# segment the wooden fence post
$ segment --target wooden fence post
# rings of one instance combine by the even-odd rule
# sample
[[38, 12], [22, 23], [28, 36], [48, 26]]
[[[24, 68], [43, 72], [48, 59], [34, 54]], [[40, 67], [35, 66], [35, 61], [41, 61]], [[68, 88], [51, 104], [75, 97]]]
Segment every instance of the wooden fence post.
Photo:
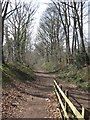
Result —
[[[87, 115], [86, 114], [86, 110], [83, 106], [82, 109], [82, 114], [80, 113], [69, 99], [69, 94], [67, 90], [64, 92], [62, 90], [62, 86], [60, 87], [55, 80], [54, 82], [56, 95], [58, 99], [60, 105], [63, 111], [63, 119], [66, 120], [70, 118], [68, 114], [69, 112], [69, 107], [71, 109], [73, 113], [71, 114], [74, 114], [76, 120], [77, 117], [78, 120], [82, 120], [80, 119], [85, 120], [90, 120], [85, 118]], [[63, 101], [64, 99], [65, 101], [65, 102]], [[60, 99], [63, 98], [62, 100]], [[62, 103], [64, 102], [64, 104]]]
[[62, 89], [62, 85], [60, 85], [61, 91]]
[[85, 109], [82, 105], [82, 115], [84, 119], [85, 117]]
[[[60, 93], [60, 97], [62, 101], [62, 95]], [[61, 91], [62, 89], [62, 85], [60, 85]]]
[[82, 115], [85, 120], [89, 120], [89, 114], [90, 114], [87, 109], [82, 106]]
[[[65, 102], [65, 109], [67, 113], [68, 111], [68, 105], [66, 101]], [[67, 97], [68, 98], [69, 98], [69, 94], [67, 90], [66, 89], [65, 94]]]

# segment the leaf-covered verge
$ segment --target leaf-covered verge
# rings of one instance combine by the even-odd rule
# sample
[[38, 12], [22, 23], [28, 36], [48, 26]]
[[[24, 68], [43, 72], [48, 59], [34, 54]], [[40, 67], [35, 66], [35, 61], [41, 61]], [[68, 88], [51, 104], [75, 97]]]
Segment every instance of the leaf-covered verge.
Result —
[[21, 105], [20, 107], [21, 102], [25, 101], [27, 99], [24, 97], [24, 93], [23, 93], [26, 88], [27, 90], [27, 86], [29, 86], [29, 82], [28, 84], [29, 81], [34, 81], [36, 78], [36, 76], [35, 76], [33, 71], [32, 68], [31, 68], [28, 66], [24, 64], [18, 63], [14, 63], [12, 64], [6, 64], [8, 65], [2, 64], [4, 65], [0, 66], [0, 71], [2, 71], [2, 118], [9, 118], [16, 117], [20, 117], [19, 114], [16, 113], [19, 113], [21, 110]]
[[90, 90], [90, 66], [84, 67], [80, 69], [76, 69], [78, 68], [72, 65], [71, 65], [69, 66], [68, 66], [58, 72], [57, 75], [58, 78], [63, 80], [67, 82], [75, 84], [77, 87], [87, 90]]

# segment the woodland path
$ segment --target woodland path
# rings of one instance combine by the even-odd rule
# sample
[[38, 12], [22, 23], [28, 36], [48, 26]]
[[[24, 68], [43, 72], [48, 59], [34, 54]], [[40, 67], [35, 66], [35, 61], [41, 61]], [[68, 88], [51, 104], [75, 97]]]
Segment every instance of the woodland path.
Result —
[[[48, 108], [49, 106], [47, 105], [51, 104], [52, 106], [51, 96], [50, 96], [53, 92], [54, 88], [53, 90], [53, 80], [57, 78], [56, 77], [54, 74], [49, 74], [46, 72], [40, 71], [35, 73], [37, 77], [38, 78], [34, 81], [30, 83], [30, 87], [31, 88], [27, 89], [26, 95], [25, 95], [27, 99], [27, 104], [26, 102], [22, 104], [22, 107], [26, 109], [23, 109], [21, 113], [24, 113], [21, 116], [24, 118], [44, 118], [55, 117], [55, 115], [53, 116], [51, 116], [52, 112], [51, 114]], [[66, 89], [69, 91], [69, 98], [76, 107], [78, 109], [80, 109], [82, 104], [86, 109], [87, 107], [90, 113], [90, 97], [89, 99], [90, 93], [88, 91], [82, 90], [78, 88], [74, 85], [72, 84], [66, 83], [63, 81], [59, 79], [60, 80], [57, 80], [60, 85], [62, 85], [63, 90], [67, 90]], [[57, 104], [56, 106], [57, 109]], [[55, 113], [55, 108], [54, 111]], [[54, 103], [56, 104], [58, 103]], [[59, 116], [60, 118], [60, 115]]]
[[55, 118], [59, 116], [61, 118], [60, 114], [57, 109], [57, 105], [55, 99], [53, 97], [53, 89], [54, 91], [53, 84], [53, 80], [55, 79], [55, 75], [53, 74], [49, 74], [42, 71], [40, 71], [35, 73], [36, 75], [36, 79], [32, 80], [28, 80], [20, 81], [15, 80], [11, 81], [10, 85], [7, 89], [3, 91], [3, 118], [22, 118]]
[[[12, 108], [15, 112], [15, 114], [13, 114], [14, 118], [48, 118], [61, 117], [60, 112], [59, 114], [57, 107], [58, 109], [57, 103], [53, 100], [52, 96], [54, 88], [53, 87], [53, 80], [57, 78], [56, 77], [55, 74], [50, 74], [46, 72], [40, 71], [36, 72], [35, 71], [36, 76], [36, 80], [34, 80], [30, 81], [26, 80], [23, 82], [15, 81], [13, 82], [13, 86], [12, 90], [11, 90], [4, 94], [4, 96], [7, 96], [8, 95], [8, 98], [10, 97], [15, 98], [11, 101], [10, 105], [11, 104], [12, 104], [13, 108]], [[90, 101], [90, 97], [89, 99], [90, 93], [87, 91], [85, 91], [78, 88], [74, 85], [66, 83], [63, 81], [59, 79], [60, 80], [57, 80], [60, 85], [62, 85], [62, 86], [64, 90], [67, 89], [69, 91], [70, 95], [70, 99], [78, 109], [80, 106], [80, 104], [89, 109], [90, 112], [90, 106], [89, 108]], [[10, 102], [10, 100], [8, 99], [7, 102]], [[18, 99], [19, 97], [20, 101], [19, 103]], [[15, 103], [16, 101], [17, 103], [17, 104]], [[8, 115], [10, 113], [9, 111]], [[13, 102], [14, 100], [14, 103], [12, 103]], [[17, 110], [16, 108], [17, 106]], [[16, 97], [13, 97], [14, 96]]]
[[48, 103], [50, 100], [49, 98], [51, 93], [53, 92], [53, 80], [55, 77], [55, 75], [52, 75], [40, 73], [36, 73], [37, 79], [34, 81], [30, 83], [30, 87], [31, 88], [27, 89], [27, 93], [25, 95], [27, 99], [27, 102], [23, 102], [22, 106], [23, 108], [23, 109], [20, 116], [22, 116], [22, 118], [49, 118], [50, 116], [48, 109]]

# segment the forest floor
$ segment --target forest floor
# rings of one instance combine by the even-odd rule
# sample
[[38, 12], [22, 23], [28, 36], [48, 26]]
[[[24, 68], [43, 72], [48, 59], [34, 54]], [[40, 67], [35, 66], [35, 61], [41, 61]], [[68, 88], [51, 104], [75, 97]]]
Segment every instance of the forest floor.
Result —
[[[39, 71], [35, 73], [36, 75], [36, 80], [28, 80], [20, 81], [14, 80], [10, 82], [9, 83], [9, 87], [7, 87], [4, 89], [3, 90], [3, 94], [2, 98], [3, 104], [3, 118], [40, 118], [61, 118], [61, 115], [58, 107], [57, 102], [53, 93], [53, 80], [57, 78], [56, 77], [55, 74], [50, 74], [37, 70]], [[65, 82], [59, 79], [57, 80], [60, 86], [61, 84], [63, 88], [63, 90], [68, 90], [69, 92], [69, 97], [70, 99], [77, 108], [80, 108], [82, 104], [85, 108], [87, 108], [89, 113], [88, 113], [90, 116], [90, 97], [89, 99], [90, 93], [86, 90], [82, 90], [76, 86], [72, 84], [65, 83]]]

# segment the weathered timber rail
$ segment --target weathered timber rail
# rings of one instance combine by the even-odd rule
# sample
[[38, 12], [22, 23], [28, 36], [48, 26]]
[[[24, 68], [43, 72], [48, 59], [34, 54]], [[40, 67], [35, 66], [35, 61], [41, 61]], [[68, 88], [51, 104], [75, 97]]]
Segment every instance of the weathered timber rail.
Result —
[[[69, 99], [68, 92], [69, 91], [65, 91], [65, 94], [62, 90], [62, 86], [61, 88], [55, 80], [54, 81], [54, 91], [58, 100], [60, 106], [63, 111], [63, 118], [64, 120], [68, 120], [71, 119], [69, 120], [77, 118], [79, 120], [85, 120], [85, 109], [82, 105], [82, 112], [80, 113], [72, 103]], [[72, 112], [72, 114], [73, 118], [72, 119], [69, 113], [69, 108]]]

